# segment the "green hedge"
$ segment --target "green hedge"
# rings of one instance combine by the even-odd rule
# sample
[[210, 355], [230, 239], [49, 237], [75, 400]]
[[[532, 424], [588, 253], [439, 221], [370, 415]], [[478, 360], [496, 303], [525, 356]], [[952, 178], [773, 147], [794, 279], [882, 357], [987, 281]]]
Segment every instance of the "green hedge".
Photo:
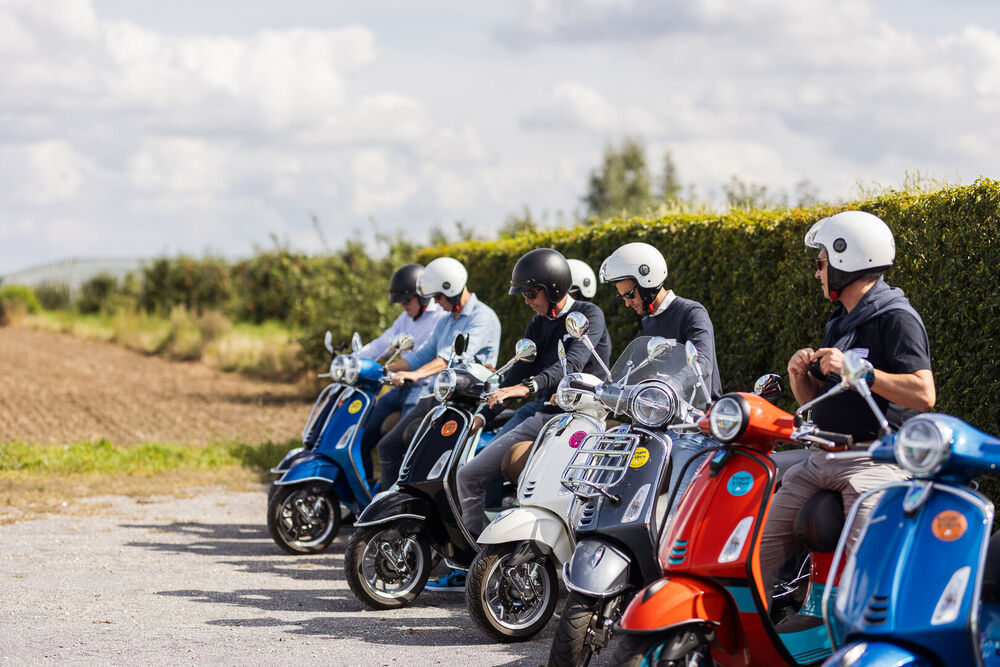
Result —
[[[425, 264], [436, 256], [453, 255], [469, 267], [469, 287], [496, 311], [504, 325], [501, 357], [508, 355], [531, 315], [522, 298], [507, 295], [510, 271], [521, 254], [536, 247], [554, 247], [568, 257], [586, 260], [596, 272], [604, 258], [623, 243], [642, 240], [659, 248], [666, 257], [670, 273], [667, 284], [680, 295], [702, 302], [709, 311], [715, 328], [718, 359], [724, 390], [749, 390], [757, 377], [766, 372], [780, 373], [787, 383], [786, 361], [797, 348], [818, 345], [831, 307], [813, 276], [815, 251], [805, 248], [802, 237], [814, 221], [841, 210], [862, 209], [883, 217], [897, 237], [897, 261], [886, 276], [889, 283], [903, 288], [927, 325], [938, 394], [936, 410], [953, 414], [990, 433], [1000, 432], [1000, 397], [1000, 376], [995, 339], [1000, 331], [1000, 297], [995, 286], [996, 268], [1000, 261], [1000, 182], [983, 178], [971, 186], [955, 187], [929, 194], [890, 193], [874, 199], [832, 207], [669, 216], [658, 220], [629, 219], [494, 242], [471, 242], [420, 251], [416, 260]], [[595, 302], [604, 309], [617, 352], [637, 333], [637, 317], [614, 298], [613, 287], [600, 285]]]

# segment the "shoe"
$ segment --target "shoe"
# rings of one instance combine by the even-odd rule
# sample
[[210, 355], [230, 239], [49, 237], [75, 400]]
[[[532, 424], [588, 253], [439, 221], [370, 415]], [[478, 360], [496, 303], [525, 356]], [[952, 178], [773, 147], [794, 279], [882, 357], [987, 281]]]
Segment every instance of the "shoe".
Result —
[[452, 569], [452, 570], [426, 583], [425, 589], [429, 590], [444, 591], [464, 591], [466, 579], [466, 572], [459, 569]]

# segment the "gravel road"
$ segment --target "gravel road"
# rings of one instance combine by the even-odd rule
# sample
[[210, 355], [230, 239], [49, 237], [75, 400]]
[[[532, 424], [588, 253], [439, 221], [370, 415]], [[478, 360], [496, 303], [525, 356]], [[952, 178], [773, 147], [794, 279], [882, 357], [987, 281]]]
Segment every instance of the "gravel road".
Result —
[[370, 611], [357, 602], [344, 580], [342, 555], [346, 529], [326, 554], [305, 557], [284, 555], [272, 542], [264, 525], [266, 492], [241, 493], [210, 489], [187, 499], [103, 497], [89, 500], [103, 507], [87, 517], [61, 516], [0, 526], [0, 664], [60, 663], [83, 664], [304, 664], [329, 663], [351, 665], [538, 665], [546, 662], [555, 622], [532, 642], [510, 645], [491, 644], [475, 627], [465, 609], [463, 594], [427, 591], [409, 608], [385, 612]]

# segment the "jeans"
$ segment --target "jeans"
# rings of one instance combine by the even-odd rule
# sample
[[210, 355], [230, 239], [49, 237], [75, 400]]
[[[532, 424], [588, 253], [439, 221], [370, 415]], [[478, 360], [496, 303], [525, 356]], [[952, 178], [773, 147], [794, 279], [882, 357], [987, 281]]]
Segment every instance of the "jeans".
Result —
[[410, 443], [404, 434], [411, 427], [416, 427], [419, 423], [439, 402], [431, 394], [420, 399], [414, 407], [401, 418], [394, 428], [378, 441], [377, 449], [380, 462], [380, 478], [383, 489], [388, 489], [398, 478], [400, 468]]
[[494, 439], [498, 438], [506, 434], [516, 426], [539, 411], [543, 407], [544, 401], [540, 397], [523, 405], [515, 411], [515, 413], [502, 427], [495, 432]]
[[535, 439], [546, 423], [555, 415], [551, 413], [537, 413], [523, 421], [504, 435], [497, 437], [483, 450], [458, 471], [458, 494], [462, 515], [461, 520], [472, 536], [477, 537], [486, 526], [485, 507], [485, 497], [486, 487], [489, 482], [500, 478], [503, 474], [501, 464], [506, 453], [516, 443]]

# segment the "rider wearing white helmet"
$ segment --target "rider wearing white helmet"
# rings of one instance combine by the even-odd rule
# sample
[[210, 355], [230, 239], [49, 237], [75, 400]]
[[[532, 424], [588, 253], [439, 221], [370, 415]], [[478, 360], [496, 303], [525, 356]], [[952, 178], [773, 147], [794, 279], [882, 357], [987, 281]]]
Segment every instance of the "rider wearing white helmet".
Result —
[[[797, 401], [803, 404], [839, 385], [844, 351], [855, 349], [874, 366], [869, 382], [874, 398], [894, 429], [914, 413], [931, 409], [936, 399], [927, 334], [921, 319], [900, 290], [884, 283], [881, 273], [893, 265], [896, 245], [889, 227], [878, 217], [862, 211], [846, 211], [817, 221], [804, 237], [806, 246], [817, 249], [815, 276], [820, 282], [825, 297], [839, 304], [828, 321], [819, 349], [803, 348], [794, 353], [788, 363], [790, 385]], [[793, 523], [798, 509], [821, 488], [840, 491], [846, 513], [862, 492], [905, 477], [904, 473], [893, 465], [876, 464], [867, 458], [826, 459], [827, 452], [816, 445], [804, 461], [789, 468], [773, 501], [762, 542], [762, 572], [768, 596], [778, 571], [794, 550]], [[849, 390], [818, 403], [812, 411], [813, 420], [821, 430], [853, 435], [856, 448], [864, 448], [879, 435], [878, 422], [861, 396]], [[871, 496], [860, 508], [847, 545], [850, 550], [876, 499]], [[788, 631], [813, 621], [796, 616]]]
[[[680, 297], [663, 286], [668, 274], [666, 260], [657, 249], [646, 243], [634, 242], [619, 247], [602, 264], [599, 274], [602, 283], [612, 283], [621, 299], [642, 318], [639, 331], [639, 336], [662, 336], [682, 344], [691, 341], [698, 349], [699, 360], [712, 398], [721, 397], [722, 391], [715, 351], [714, 329], [707, 310], [698, 302]], [[673, 435], [671, 487], [677, 489], [673, 497], [678, 500], [701, 464], [692, 460], [702, 451], [718, 444], [711, 437], [698, 433]]]
[[[430, 261], [416, 282], [418, 295], [431, 298], [451, 316], [441, 318], [427, 341], [412, 352], [404, 353], [388, 367], [393, 373], [391, 378], [394, 385], [401, 386], [405, 383], [431, 377], [447, 367], [456, 335], [469, 334], [466, 356], [495, 367], [500, 342], [501, 324], [495, 312], [479, 300], [467, 287], [467, 269], [457, 260], [448, 256]], [[421, 420], [435, 405], [432, 395], [421, 399], [397, 425], [378, 442], [377, 449], [380, 461], [382, 489], [387, 488], [396, 481], [406, 446], [404, 431], [412, 424]]]

